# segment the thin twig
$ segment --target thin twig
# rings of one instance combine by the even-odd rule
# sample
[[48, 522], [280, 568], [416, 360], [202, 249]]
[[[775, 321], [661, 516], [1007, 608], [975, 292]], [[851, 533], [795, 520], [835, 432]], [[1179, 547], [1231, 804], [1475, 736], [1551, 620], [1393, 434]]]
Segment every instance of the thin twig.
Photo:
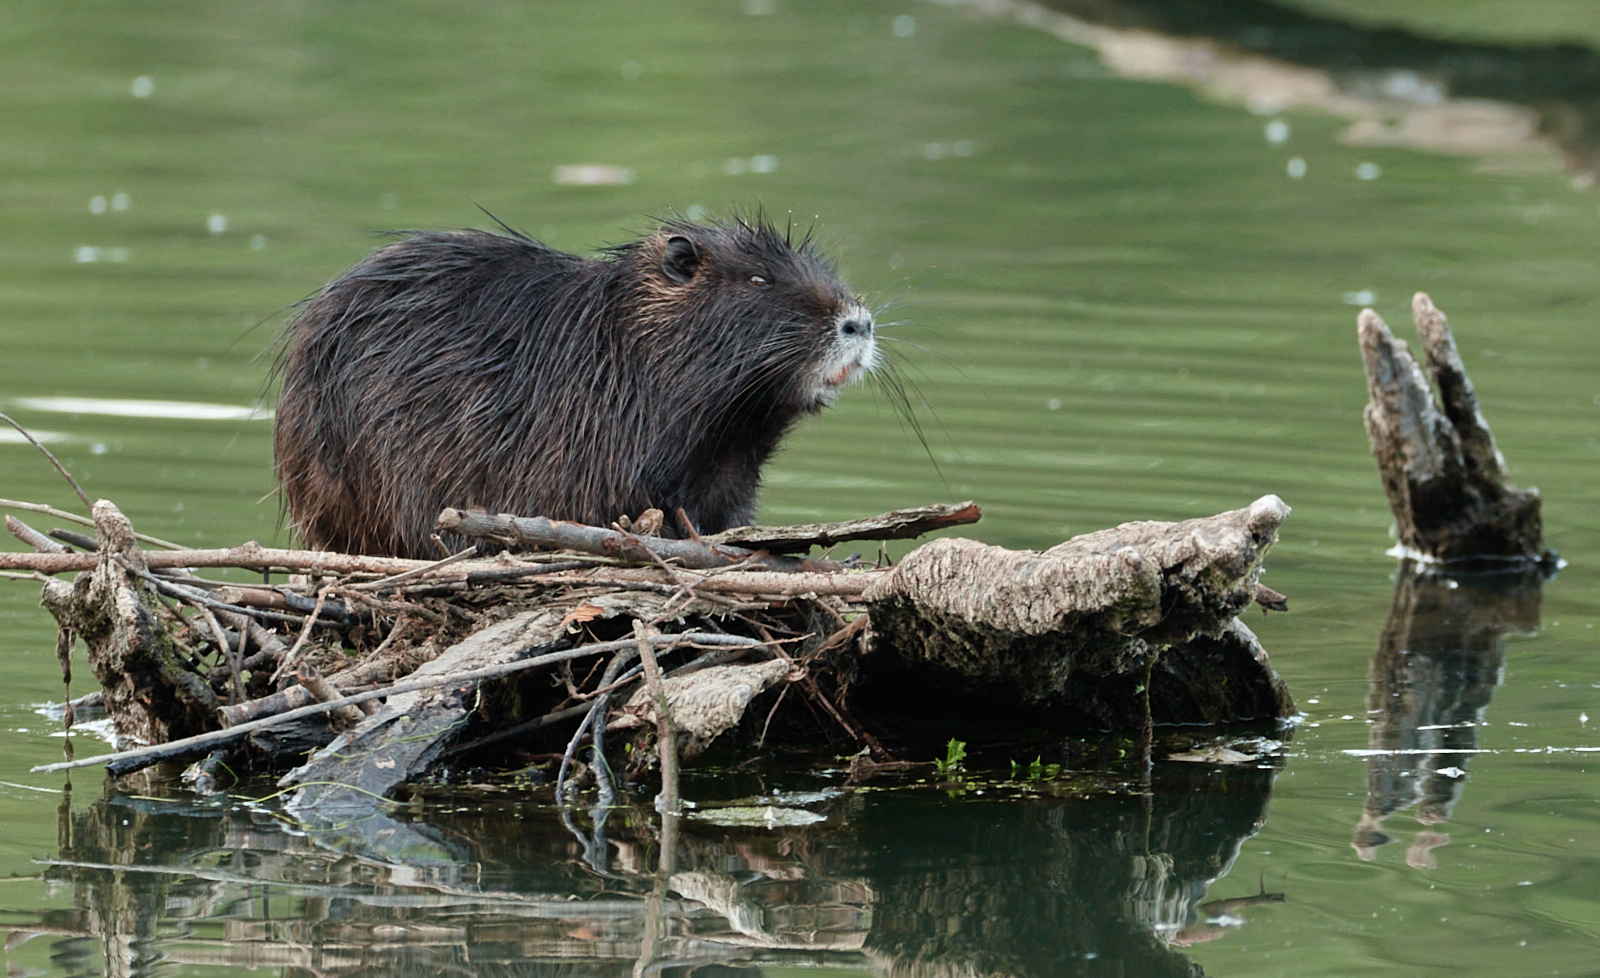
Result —
[[36, 448], [46, 457], [73, 489], [88, 510], [93, 510], [93, 504], [80, 485], [51, 452], [42, 444], [22, 425], [4, 413], [0, 413], [0, 418], [7, 422], [19, 432]]
[[49, 582], [54, 579], [40, 572], [34, 571], [27, 574], [22, 574], [5, 571], [0, 571], [0, 579], [43, 582]]
[[605, 753], [604, 735], [611, 696], [609, 686], [615, 683], [618, 674], [638, 653], [625, 649], [616, 654], [608, 665], [601, 679], [602, 690], [597, 697], [593, 709], [596, 718], [592, 724], [591, 736], [594, 760], [593, 766], [598, 792], [598, 803], [601, 808], [609, 808], [615, 804], [616, 793]]
[[388, 634], [373, 651], [366, 656], [366, 661], [375, 660], [390, 647], [410, 624], [411, 619], [402, 614], [397, 617], [395, 622]]
[[276, 684], [280, 678], [295, 662], [301, 650], [306, 644], [323, 608], [326, 598], [332, 587], [319, 588], [315, 607], [305, 623], [295, 643], [269, 679], [269, 686]]
[[785, 684], [769, 712], [763, 726], [762, 732], [755, 746], [755, 752], [759, 753], [763, 746], [771, 722], [783, 700], [793, 684]]
[[567, 776], [575, 758], [576, 752], [584, 736], [589, 730], [596, 718], [599, 700], [588, 708], [584, 718], [570, 739], [562, 758], [556, 781], [556, 799], [558, 804], [566, 804], [569, 784]]
[[235, 677], [239, 702], [243, 702], [247, 699], [243, 686], [244, 663], [246, 659], [250, 640], [249, 627], [251, 620], [248, 616], [235, 614], [221, 613], [219, 618], [233, 627], [238, 636], [237, 648], [228, 650], [230, 667]]
[[440, 568], [474, 556], [477, 552], [476, 547], [471, 547], [428, 565], [375, 581], [349, 585], [347, 587], [354, 590], [374, 590], [392, 586], [398, 583], [420, 577]]
[[677, 585], [678, 590], [663, 603], [661, 613], [655, 620], [656, 624], [670, 617], [669, 610], [674, 602], [681, 596], [687, 596], [689, 603], [700, 597], [694, 590], [692, 584], [686, 582], [681, 574], [656, 552], [650, 548], [636, 535], [627, 531], [619, 531], [646, 552], [654, 563]]
[[[42, 504], [0, 498], [0, 508], [15, 509], [42, 513], [90, 527], [96, 526], [93, 519]], [[148, 543], [175, 551], [183, 551], [191, 549], [182, 545], [144, 534], [134, 533], [135, 538], [142, 542]], [[75, 570], [91, 569], [89, 566], [69, 568]]]
[[329, 590], [335, 595], [357, 601], [379, 612], [390, 615], [419, 617], [437, 627], [443, 627], [447, 620], [446, 616], [414, 602], [385, 600], [363, 592], [352, 590], [347, 586], [330, 585]]

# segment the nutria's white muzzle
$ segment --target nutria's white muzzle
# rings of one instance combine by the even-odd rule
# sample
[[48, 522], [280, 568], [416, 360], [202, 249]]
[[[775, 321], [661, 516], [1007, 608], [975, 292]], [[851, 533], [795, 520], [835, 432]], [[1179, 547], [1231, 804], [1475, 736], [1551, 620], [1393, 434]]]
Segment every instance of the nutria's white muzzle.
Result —
[[875, 335], [875, 324], [871, 311], [856, 303], [844, 309], [835, 320], [835, 345], [821, 366], [818, 379], [818, 402], [829, 406], [836, 400], [839, 390], [844, 386], [858, 381], [876, 366], [878, 356]]

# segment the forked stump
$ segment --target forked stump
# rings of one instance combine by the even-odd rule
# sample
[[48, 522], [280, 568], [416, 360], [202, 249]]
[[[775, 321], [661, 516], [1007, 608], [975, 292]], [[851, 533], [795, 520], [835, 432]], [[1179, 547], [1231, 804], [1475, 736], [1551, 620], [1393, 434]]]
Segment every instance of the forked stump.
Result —
[[1396, 339], [1375, 311], [1363, 309], [1358, 318], [1358, 333], [1370, 393], [1364, 420], [1405, 555], [1443, 562], [1554, 562], [1555, 554], [1543, 547], [1539, 492], [1534, 488], [1519, 490], [1510, 483], [1505, 464], [1483, 417], [1445, 317], [1422, 292], [1413, 299], [1413, 316], [1440, 399], [1436, 405], [1427, 378], [1404, 342]]

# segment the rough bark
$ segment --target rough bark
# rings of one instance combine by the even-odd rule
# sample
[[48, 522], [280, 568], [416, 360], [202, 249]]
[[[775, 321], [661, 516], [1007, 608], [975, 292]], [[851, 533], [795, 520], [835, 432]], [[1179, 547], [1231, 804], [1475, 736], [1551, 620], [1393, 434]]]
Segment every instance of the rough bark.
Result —
[[34, 529], [16, 518], [8, 514], [5, 521], [7, 529], [22, 542], [33, 548], [35, 552], [44, 553], [63, 553], [68, 552], [66, 547]]
[[[696, 591], [727, 595], [786, 598], [813, 595], [833, 595], [849, 598], [859, 597], [879, 575], [873, 568], [823, 573], [789, 573], [755, 570], [729, 570], [703, 576], [693, 572], [680, 572], [681, 579]], [[660, 584], [663, 579], [659, 570], [642, 568], [605, 568], [598, 570], [563, 572], [540, 578], [540, 583], [566, 583], [605, 586], [616, 584]]]
[[1552, 561], [1555, 555], [1542, 546], [1539, 490], [1518, 490], [1510, 483], [1504, 459], [1495, 444], [1461, 360], [1446, 318], [1423, 292], [1413, 299], [1413, 314], [1430, 373], [1439, 390], [1437, 403], [1424, 373], [1404, 341], [1397, 340], [1377, 313], [1365, 308], [1358, 317], [1358, 334], [1368, 382], [1369, 402], [1364, 412], [1365, 424], [1396, 523], [1399, 545], [1413, 557], [1443, 561]]
[[[1163, 723], [1218, 722], [1281, 718], [1294, 710], [1287, 692], [1252, 635], [1234, 617], [1254, 600], [1262, 563], [1290, 509], [1277, 496], [1265, 496], [1246, 509], [1179, 523], [1137, 522], [1077, 537], [1042, 553], [1012, 551], [960, 539], [937, 540], [918, 549], [868, 589], [874, 639], [871, 657], [880, 688], [894, 686], [909, 698], [937, 690], [943, 700], [984, 701], [1003, 710], [1019, 704], [1045, 717], [1119, 729], [1142, 724], [1143, 703], [1135, 694], [1149, 663], [1161, 672], [1152, 676], [1152, 713]], [[1184, 684], [1210, 678], [1221, 699], [1181, 694]]]
[[[359, 573], [396, 574], [430, 566], [433, 562], [342, 554], [320, 551], [286, 550], [262, 547], [253, 541], [235, 548], [204, 550], [153, 551], [144, 553], [145, 568], [172, 568], [227, 567], [292, 570], [313, 575]], [[93, 570], [99, 566], [100, 553], [65, 554], [15, 553], [0, 553], [0, 568], [35, 570], [49, 574]]]

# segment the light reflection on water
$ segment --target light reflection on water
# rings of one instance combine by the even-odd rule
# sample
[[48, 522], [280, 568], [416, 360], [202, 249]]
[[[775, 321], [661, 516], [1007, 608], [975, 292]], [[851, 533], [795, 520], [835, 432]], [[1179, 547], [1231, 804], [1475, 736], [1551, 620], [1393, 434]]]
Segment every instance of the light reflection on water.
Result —
[[[1531, 108], [1490, 92], [1470, 106], [1444, 75], [1404, 65], [1348, 77], [1236, 32], [1225, 45], [1087, 20], [1086, 4], [1056, 4], [1095, 34], [1068, 42], [1010, 18], [971, 18], [970, 5], [747, 2], [395, 8], [391, 24], [328, 7], [291, 14], [222, 2], [180, 24], [153, 9], [120, 8], [90, 25], [51, 5], [11, 11], [39, 36], [74, 40], [17, 55], [1, 169], [14, 190], [0, 247], [0, 342], [9, 362], [0, 397], [48, 423], [58, 452], [91, 493], [116, 499], [145, 533], [226, 543], [274, 538], [269, 425], [255, 423], [273, 327], [257, 328], [374, 246], [373, 230], [482, 224], [475, 202], [571, 251], [629, 238], [651, 213], [724, 214], [737, 203], [812, 222], [859, 290], [888, 299], [924, 408], [927, 452], [871, 388], [801, 428], [767, 475], [766, 516], [814, 521], [973, 497], [988, 515], [971, 533], [991, 543], [1032, 548], [1128, 519], [1202, 516], [1275, 491], [1296, 508], [1268, 568], [1292, 613], [1252, 623], [1308, 714], [1274, 773], [1172, 764], [1148, 808], [1139, 796], [859, 794], [813, 832], [697, 834], [696, 902], [677, 905], [740, 969], [821, 966], [879, 974], [1082, 973], [1345, 974], [1366, 971], [1486, 975], [1592, 971], [1600, 836], [1592, 826], [1595, 672], [1597, 481], [1596, 197], [1584, 188], [1584, 93]], [[18, 929], [6, 963], [20, 973], [100, 973], [108, 967], [99, 936], [127, 922], [130, 972], [250, 966], [389, 973], [492, 958], [508, 974], [559, 953], [630, 968], [639, 951], [651, 840], [642, 815], [615, 819], [603, 868], [633, 877], [614, 894], [573, 837], [519, 795], [450, 797], [345, 834], [305, 834], [236, 799], [218, 808], [102, 791], [81, 773], [58, 811], [41, 791], [0, 791], [0, 871], [46, 880], [0, 882], [0, 929]], [[1378, 652], [1399, 605], [1384, 504], [1360, 424], [1364, 396], [1350, 304], [1398, 305], [1420, 288], [1444, 305], [1514, 478], [1544, 490], [1547, 538], [1572, 564], [1543, 588], [1536, 626]], [[62, 751], [30, 705], [60, 696], [52, 630], [29, 583], [0, 590], [0, 779], [59, 791], [25, 769]], [[68, 506], [72, 496], [30, 449], [0, 431], [0, 495]], [[761, 956], [748, 926], [767, 936], [842, 935], [858, 944]], [[1368, 714], [1380, 673], [1408, 679], [1398, 709]], [[584, 160], [632, 173], [633, 180], [554, 180]], [[784, 786], [781, 770], [757, 784], [706, 780], [699, 797]], [[35, 865], [40, 856], [99, 865], [136, 860], [151, 873]], [[582, 913], [504, 909], [554, 896]], [[1446, 681], [1474, 648], [1477, 679]], [[1285, 902], [1204, 908], [1267, 893]], [[1162, 5], [1100, 5], [1133, 17]]]
[[25, 410], [56, 413], [105, 415], [134, 418], [152, 418], [186, 420], [271, 420], [275, 412], [261, 408], [192, 402], [74, 397], [25, 397], [12, 400], [14, 405]]

